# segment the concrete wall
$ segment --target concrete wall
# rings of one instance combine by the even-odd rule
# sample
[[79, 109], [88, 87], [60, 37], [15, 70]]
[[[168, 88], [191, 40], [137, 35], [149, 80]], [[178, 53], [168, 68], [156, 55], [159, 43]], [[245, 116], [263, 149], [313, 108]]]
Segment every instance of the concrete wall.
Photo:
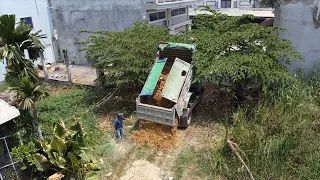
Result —
[[5, 66], [5, 61], [4, 63], [1, 59], [0, 61], [0, 82], [4, 81], [5, 79], [5, 75], [6, 71]]
[[42, 39], [42, 41], [45, 47], [44, 55], [46, 59], [47, 62], [55, 62], [55, 57], [52, 45], [52, 41], [53, 33], [52, 35], [49, 21], [48, 12], [48, 8], [47, 0], [0, 0], [0, 15], [7, 14], [15, 14], [18, 22], [20, 21], [20, 18], [29, 17], [31, 17], [33, 22], [34, 28], [33, 32], [37, 31], [42, 30], [42, 33], [46, 34], [48, 38]]
[[284, 4], [277, 8], [275, 14], [275, 20], [274, 25], [278, 27], [286, 28], [288, 32], [282, 33], [280, 35], [281, 39], [282, 38], [288, 39], [292, 41], [294, 47], [299, 51], [306, 61], [305, 63], [298, 61], [294, 61], [291, 66], [288, 66], [293, 73], [297, 69], [303, 69], [306, 73], [310, 72], [315, 68], [320, 68], [320, 28], [317, 28], [313, 19], [313, 1], [305, 2], [307, 1], [303, 2], [293, 3]]
[[[172, 17], [171, 24], [172, 25], [174, 25], [185, 22], [185, 21], [189, 20], [189, 16], [187, 12], [186, 14], [182, 15], [180, 15]], [[187, 9], [188, 11], [188, 8]]]
[[146, 18], [146, 12], [144, 8], [143, 0], [66, 0], [55, 0], [51, 2], [54, 9], [54, 16], [56, 24], [60, 48], [63, 49], [68, 49], [69, 60], [77, 64], [86, 65], [89, 63], [85, 58], [85, 52], [78, 51], [83, 47], [80, 45], [75, 45], [76, 42], [87, 40], [88, 34], [82, 33], [80, 35], [80, 31], [85, 30], [89, 30], [93, 31], [98, 30], [117, 31], [121, 31], [132, 26], [134, 22], [141, 21]]

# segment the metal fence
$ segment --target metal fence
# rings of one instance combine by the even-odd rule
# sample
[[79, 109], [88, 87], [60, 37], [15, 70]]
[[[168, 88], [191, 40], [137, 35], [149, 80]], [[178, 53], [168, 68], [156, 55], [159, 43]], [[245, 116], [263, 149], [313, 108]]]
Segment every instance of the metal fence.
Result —
[[17, 179], [19, 180], [19, 174], [18, 176], [19, 171], [18, 162], [15, 162], [10, 152], [10, 151], [13, 147], [13, 144], [10, 143], [10, 137], [1, 137], [0, 140], [0, 180], [10, 180]]

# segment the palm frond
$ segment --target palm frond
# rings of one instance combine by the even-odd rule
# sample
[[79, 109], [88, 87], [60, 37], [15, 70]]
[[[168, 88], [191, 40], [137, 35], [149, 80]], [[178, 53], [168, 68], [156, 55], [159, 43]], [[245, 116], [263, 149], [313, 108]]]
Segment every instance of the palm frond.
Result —
[[33, 81], [31, 81], [30, 77], [26, 76], [22, 78], [11, 78], [10, 81], [10, 85], [9, 89], [16, 91], [18, 95], [20, 102], [19, 104], [20, 108], [25, 109], [31, 108], [32, 104], [39, 100], [40, 99], [48, 95], [48, 94], [45, 90], [44, 86], [43, 86], [38, 83], [33, 83]]

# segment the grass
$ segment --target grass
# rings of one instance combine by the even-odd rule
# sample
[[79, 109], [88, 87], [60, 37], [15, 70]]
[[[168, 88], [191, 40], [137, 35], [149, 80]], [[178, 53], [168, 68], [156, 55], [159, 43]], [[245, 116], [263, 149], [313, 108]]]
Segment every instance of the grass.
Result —
[[4, 82], [0, 82], [0, 92], [3, 92], [7, 90], [9, 86], [8, 85], [8, 84]]
[[[263, 95], [261, 100], [250, 111], [240, 110], [235, 113], [232, 117], [236, 125], [228, 128], [229, 132], [229, 136], [238, 146], [238, 150], [240, 154], [249, 167], [256, 179], [319, 179], [320, 175], [320, 163], [319, 159], [320, 151], [320, 102], [319, 100], [320, 80], [319, 76], [306, 80], [300, 81], [294, 84], [282, 86], [275, 90], [271, 90]], [[224, 143], [221, 147], [205, 147], [192, 153], [185, 153], [189, 150], [182, 151], [177, 160], [176, 178], [181, 179], [184, 169], [188, 168], [188, 164], [193, 164], [195, 168], [194, 174], [200, 177], [210, 179], [249, 179], [246, 171], [232, 152]]]
[[182, 149], [178, 156], [174, 166], [175, 168], [175, 179], [183, 179], [183, 175], [185, 170], [189, 168], [192, 162], [194, 161], [195, 157], [195, 151], [193, 147], [187, 147], [189, 148]]
[[114, 95], [117, 96], [97, 108], [91, 109], [92, 107], [100, 101], [114, 89], [110, 89], [92, 88], [80, 86], [72, 86], [74, 87], [65, 88], [57, 95], [53, 94], [47, 98], [40, 101], [39, 104], [39, 112], [42, 128], [45, 136], [50, 137], [51, 136], [54, 124], [60, 119], [64, 121], [67, 127], [72, 124], [75, 120], [79, 120], [82, 123], [86, 133], [86, 141], [89, 147], [88, 154], [95, 158], [100, 164], [100, 172], [93, 172], [87, 175], [89, 177], [93, 177], [109, 173], [118, 158], [116, 146], [111, 136], [112, 130], [102, 131], [99, 128], [97, 122], [97, 118], [103, 116], [116, 116], [115, 112], [125, 112], [126, 116], [129, 118], [135, 107], [134, 104], [135, 96], [131, 93], [122, 93], [128, 90], [120, 90]]

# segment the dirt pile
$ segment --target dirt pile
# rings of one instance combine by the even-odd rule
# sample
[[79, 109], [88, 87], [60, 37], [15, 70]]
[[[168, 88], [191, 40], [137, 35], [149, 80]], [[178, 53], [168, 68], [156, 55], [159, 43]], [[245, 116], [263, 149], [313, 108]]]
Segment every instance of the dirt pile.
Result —
[[132, 165], [126, 172], [124, 176], [119, 179], [121, 180], [161, 180], [161, 169], [147, 161], [141, 160], [136, 160], [138, 161], [134, 161]]
[[148, 104], [162, 107], [167, 108], [172, 108], [174, 105], [175, 104], [171, 101], [167, 99], [162, 97], [162, 91], [168, 78], [169, 73], [171, 68], [172, 68], [173, 63], [167, 62], [161, 73], [158, 81], [153, 94], [152, 96], [144, 97], [141, 98], [141, 101], [144, 103]]
[[132, 138], [135, 142], [149, 145], [149, 146], [158, 148], [162, 149], [166, 149], [169, 150], [179, 145], [179, 139], [177, 134], [176, 127], [172, 127], [167, 125], [164, 125], [148, 121], [145, 121], [141, 120], [139, 124], [139, 128], [141, 129], [133, 133]]

